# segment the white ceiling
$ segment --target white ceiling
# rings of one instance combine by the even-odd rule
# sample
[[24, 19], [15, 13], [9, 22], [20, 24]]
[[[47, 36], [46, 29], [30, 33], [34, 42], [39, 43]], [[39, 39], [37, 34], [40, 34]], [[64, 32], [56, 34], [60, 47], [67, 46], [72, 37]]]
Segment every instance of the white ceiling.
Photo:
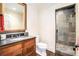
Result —
[[35, 7], [39, 10], [49, 8], [49, 7], [56, 8], [60, 8], [56, 6], [64, 6], [62, 5], [66, 6], [64, 5], [70, 5], [74, 3], [27, 3], [30, 4]]
[[28, 3], [38, 8], [39, 9], [41, 9], [47, 7], [56, 5], [58, 3]]

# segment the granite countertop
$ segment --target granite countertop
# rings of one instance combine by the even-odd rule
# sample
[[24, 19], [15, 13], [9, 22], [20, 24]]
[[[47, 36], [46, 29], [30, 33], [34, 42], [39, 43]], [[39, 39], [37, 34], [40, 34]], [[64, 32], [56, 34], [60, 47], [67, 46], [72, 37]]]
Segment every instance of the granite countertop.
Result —
[[5, 45], [17, 42], [24, 40], [26, 40], [34, 37], [30, 36], [26, 37], [28, 36], [25, 37], [21, 37], [17, 38], [9, 39], [0, 40], [0, 47]]

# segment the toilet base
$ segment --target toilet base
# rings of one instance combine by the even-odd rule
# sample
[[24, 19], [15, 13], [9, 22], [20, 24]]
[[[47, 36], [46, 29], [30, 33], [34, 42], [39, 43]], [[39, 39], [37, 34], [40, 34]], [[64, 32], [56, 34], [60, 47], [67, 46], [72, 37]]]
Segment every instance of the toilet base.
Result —
[[36, 53], [40, 55], [41, 56], [46, 56], [47, 54], [46, 55], [46, 50], [44, 51], [42, 51], [38, 49], [36, 49]]

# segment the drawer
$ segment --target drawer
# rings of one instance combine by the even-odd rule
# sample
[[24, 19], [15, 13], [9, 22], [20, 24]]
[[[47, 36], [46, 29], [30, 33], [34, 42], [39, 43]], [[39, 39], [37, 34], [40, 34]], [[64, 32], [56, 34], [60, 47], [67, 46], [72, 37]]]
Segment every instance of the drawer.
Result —
[[16, 44], [18, 45], [14, 45], [3, 48], [0, 50], [0, 55], [13, 55], [15, 52], [16, 54], [19, 49], [20, 51], [19, 52], [23, 51], [22, 50], [22, 44]]
[[21, 56], [22, 54], [22, 49], [17, 50], [12, 52], [9, 52], [1, 53], [0, 56]]

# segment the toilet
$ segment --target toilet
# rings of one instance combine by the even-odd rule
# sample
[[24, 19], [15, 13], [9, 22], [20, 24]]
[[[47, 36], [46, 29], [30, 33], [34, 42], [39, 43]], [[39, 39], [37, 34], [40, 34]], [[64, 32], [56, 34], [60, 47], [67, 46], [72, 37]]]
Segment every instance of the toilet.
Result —
[[46, 52], [47, 47], [46, 43], [40, 42], [39, 41], [39, 37], [36, 37], [36, 53], [41, 56], [46, 56], [47, 55]]

